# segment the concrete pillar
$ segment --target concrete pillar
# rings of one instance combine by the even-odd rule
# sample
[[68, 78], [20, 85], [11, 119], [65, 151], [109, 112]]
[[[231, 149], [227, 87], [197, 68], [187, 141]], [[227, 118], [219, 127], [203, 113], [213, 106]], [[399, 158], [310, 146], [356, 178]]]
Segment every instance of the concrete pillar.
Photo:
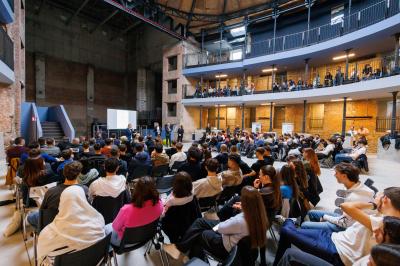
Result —
[[242, 111], [241, 109], [242, 113], [241, 112], [242, 119], [242, 131], [243, 131], [245, 127], [244, 114], [244, 103], [242, 103], [241, 107]]
[[276, 38], [276, 34], [277, 20], [278, 15], [277, 14], [277, 9], [276, 9], [272, 12], [274, 13], [273, 17], [274, 21], [273, 34], [273, 53], [275, 53]]
[[308, 9], [308, 13], [307, 28], [307, 38], [306, 42], [308, 46], [309, 41], [310, 29], [310, 24], [311, 8], [312, 0], [306, 0], [306, 4]]
[[306, 80], [308, 84], [309, 80], [309, 59], [311, 58], [307, 58], [303, 61], [305, 61], [305, 72], [304, 83]]
[[305, 133], [306, 131], [306, 108], [307, 100], [304, 100], [303, 103], [303, 113], [302, 128], [302, 133]]
[[274, 70], [276, 65], [274, 63], [272, 66], [271, 79], [272, 77], [272, 87], [275, 82], [275, 74], [276, 76], [275, 70]]
[[148, 110], [147, 107], [147, 99], [146, 80], [146, 69], [142, 68], [139, 68], [137, 71], [137, 88], [136, 107], [138, 112]]
[[342, 136], [345, 136], [346, 130], [346, 117], [347, 101], [347, 97], [342, 98], [344, 99], [343, 104], [343, 108], [342, 125]]
[[269, 127], [269, 131], [272, 132], [273, 128], [273, 102], [271, 102], [270, 105], [270, 116]]
[[218, 103], [217, 110], [217, 128], [219, 131], [220, 127], [220, 106]]
[[202, 107], [204, 106], [200, 105], [200, 113], [199, 111], [200, 116], [199, 119], [200, 117], [199, 122], [199, 129], [202, 129]]
[[348, 7], [348, 29], [350, 29], [351, 14], [352, 0], [349, 0]]
[[396, 92], [392, 92], [393, 101], [392, 106], [392, 112], [391, 129], [391, 134], [392, 138], [394, 138], [396, 137], [395, 133], [396, 129], [396, 118], [397, 114], [396, 113], [397, 101], [397, 97], [398, 91], [394, 91]]
[[94, 69], [91, 65], [90, 67], [89, 65], [87, 73], [86, 88], [87, 93], [86, 106], [86, 120], [87, 136], [91, 136], [92, 132], [92, 128], [90, 128], [91, 124], [93, 120], [94, 104], [95, 97], [94, 88]]
[[222, 59], [222, 45], [223, 31], [223, 27], [221, 24], [220, 29], [220, 38], [219, 53], [219, 63], [221, 63]]
[[45, 101], [46, 90], [45, 89], [45, 75], [46, 77], [45, 59], [44, 55], [39, 54], [35, 54], [35, 83], [36, 91], [35, 100], [38, 105], [39, 105]]
[[349, 56], [348, 58], [349, 53], [351, 50], [352, 49], [348, 49], [344, 52], [346, 52], [346, 56], [345, 69], [345, 75], [344, 79], [347, 80], [348, 80], [349, 63]]
[[244, 19], [244, 27], [245, 31], [244, 40], [244, 45], [242, 55], [242, 59], [245, 59], [246, 55], [247, 47], [247, 40], [248, 34], [247, 36], [248, 23], [248, 19], [247, 15]]
[[204, 41], [205, 33], [204, 29], [201, 29], [201, 52], [203, 52], [204, 48]]
[[396, 71], [399, 67], [399, 47], [400, 37], [400, 33], [397, 33], [395, 36], [395, 43], [394, 64], [395, 69]]

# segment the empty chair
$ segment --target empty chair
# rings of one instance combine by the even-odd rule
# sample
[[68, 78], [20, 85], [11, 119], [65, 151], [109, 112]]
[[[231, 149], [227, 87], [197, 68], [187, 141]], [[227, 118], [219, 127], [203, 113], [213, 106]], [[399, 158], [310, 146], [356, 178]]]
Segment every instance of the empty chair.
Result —
[[152, 177], [161, 177], [167, 175], [168, 175], [169, 169], [169, 165], [167, 164], [163, 165], [162, 165], [155, 167], [153, 167], [152, 172]]
[[129, 203], [131, 199], [130, 193], [126, 190], [122, 192], [121, 192], [119, 196], [115, 198], [114, 198], [110, 196], [105, 197], [99, 196], [95, 196], [93, 200], [92, 205], [97, 211], [103, 215], [105, 222], [105, 224], [112, 223], [121, 208], [125, 204]]
[[168, 175], [161, 177], [157, 178], [156, 183], [156, 187], [157, 191], [161, 194], [170, 192], [172, 189], [173, 184], [175, 177], [175, 175]]
[[68, 253], [56, 256], [54, 262], [54, 266], [93, 266], [100, 265], [100, 263], [107, 263], [108, 261], [109, 248], [111, 236], [110, 232], [106, 237], [93, 245], [85, 249], [75, 252]]
[[151, 166], [143, 165], [144, 166], [136, 167], [134, 170], [132, 174], [133, 175], [128, 176], [128, 181], [131, 181], [135, 179], [149, 175], [151, 172]]

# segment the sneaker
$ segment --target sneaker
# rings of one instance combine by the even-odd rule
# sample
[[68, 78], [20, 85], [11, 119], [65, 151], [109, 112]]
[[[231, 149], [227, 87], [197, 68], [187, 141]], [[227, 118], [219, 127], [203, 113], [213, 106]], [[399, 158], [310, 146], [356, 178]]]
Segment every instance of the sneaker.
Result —
[[335, 201], [335, 205], [336, 207], [340, 207], [341, 204], [345, 202], [345, 199], [343, 198], [337, 198]]
[[179, 259], [180, 253], [181, 252], [177, 249], [175, 244], [164, 244], [163, 247], [164, 251], [174, 259], [176, 260]]
[[281, 215], [276, 215], [275, 217], [275, 221], [279, 222], [277, 223], [281, 225], [287, 220], [292, 220], [295, 225], [298, 225], [299, 221], [299, 219], [297, 218], [286, 218]]

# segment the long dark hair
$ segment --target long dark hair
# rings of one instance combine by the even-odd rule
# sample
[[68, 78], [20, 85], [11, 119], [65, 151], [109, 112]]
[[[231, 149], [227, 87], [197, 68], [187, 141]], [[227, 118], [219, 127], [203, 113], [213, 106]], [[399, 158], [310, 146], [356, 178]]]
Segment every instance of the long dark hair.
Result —
[[138, 179], [138, 180], [135, 184], [134, 189], [132, 195], [132, 203], [135, 207], [142, 208], [144, 204], [147, 200], [151, 200], [154, 207], [159, 200], [159, 194], [155, 186], [155, 184], [151, 177], [146, 176]]
[[274, 202], [273, 206], [266, 206], [269, 208], [279, 209], [281, 206], [282, 201], [280, 187], [280, 182], [279, 174], [278, 176], [274, 167], [270, 165], [265, 166], [261, 167], [260, 171], [261, 171], [263, 175], [267, 175], [270, 178], [272, 186], [274, 192], [273, 194], [274, 198]]
[[284, 184], [289, 186], [292, 188], [293, 192], [293, 198], [297, 199], [299, 195], [299, 189], [297, 183], [295, 179], [295, 173], [293, 169], [288, 165], [283, 165], [281, 168], [280, 173], [281, 179]]
[[23, 173], [24, 177], [26, 180], [26, 184], [30, 187], [38, 186], [39, 184], [39, 178], [45, 175], [45, 164], [43, 159], [40, 155], [40, 151], [37, 149], [33, 149], [31, 150], [30, 150], [28, 159], [25, 162], [23, 168]]
[[312, 148], [305, 148], [303, 152], [304, 159], [308, 161], [310, 165], [310, 167], [312, 171], [315, 175], [320, 176], [321, 174], [321, 172], [317, 155], [316, 154]]
[[308, 184], [307, 173], [304, 167], [303, 161], [297, 160], [292, 161], [292, 162], [295, 168], [294, 167], [295, 173], [295, 177], [298, 184], [302, 189], [306, 189], [308, 188]]
[[266, 232], [269, 225], [266, 212], [263, 201], [261, 195], [258, 190], [253, 187], [249, 186], [244, 186], [241, 191], [241, 204], [243, 213], [248, 227], [251, 244], [251, 248], [263, 247], [266, 243]]
[[175, 177], [173, 184], [173, 195], [177, 198], [182, 198], [187, 197], [192, 195], [192, 188], [193, 190], [192, 180], [191, 176], [186, 172], [185, 171], [181, 171], [176, 174]]

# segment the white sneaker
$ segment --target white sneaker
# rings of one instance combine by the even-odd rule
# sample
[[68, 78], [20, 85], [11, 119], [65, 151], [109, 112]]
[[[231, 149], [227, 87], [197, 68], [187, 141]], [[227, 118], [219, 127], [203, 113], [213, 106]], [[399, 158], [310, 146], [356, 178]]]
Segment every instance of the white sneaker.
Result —
[[174, 259], [176, 260], [179, 259], [180, 255], [181, 252], [177, 249], [175, 244], [164, 244], [163, 247], [164, 251]]

